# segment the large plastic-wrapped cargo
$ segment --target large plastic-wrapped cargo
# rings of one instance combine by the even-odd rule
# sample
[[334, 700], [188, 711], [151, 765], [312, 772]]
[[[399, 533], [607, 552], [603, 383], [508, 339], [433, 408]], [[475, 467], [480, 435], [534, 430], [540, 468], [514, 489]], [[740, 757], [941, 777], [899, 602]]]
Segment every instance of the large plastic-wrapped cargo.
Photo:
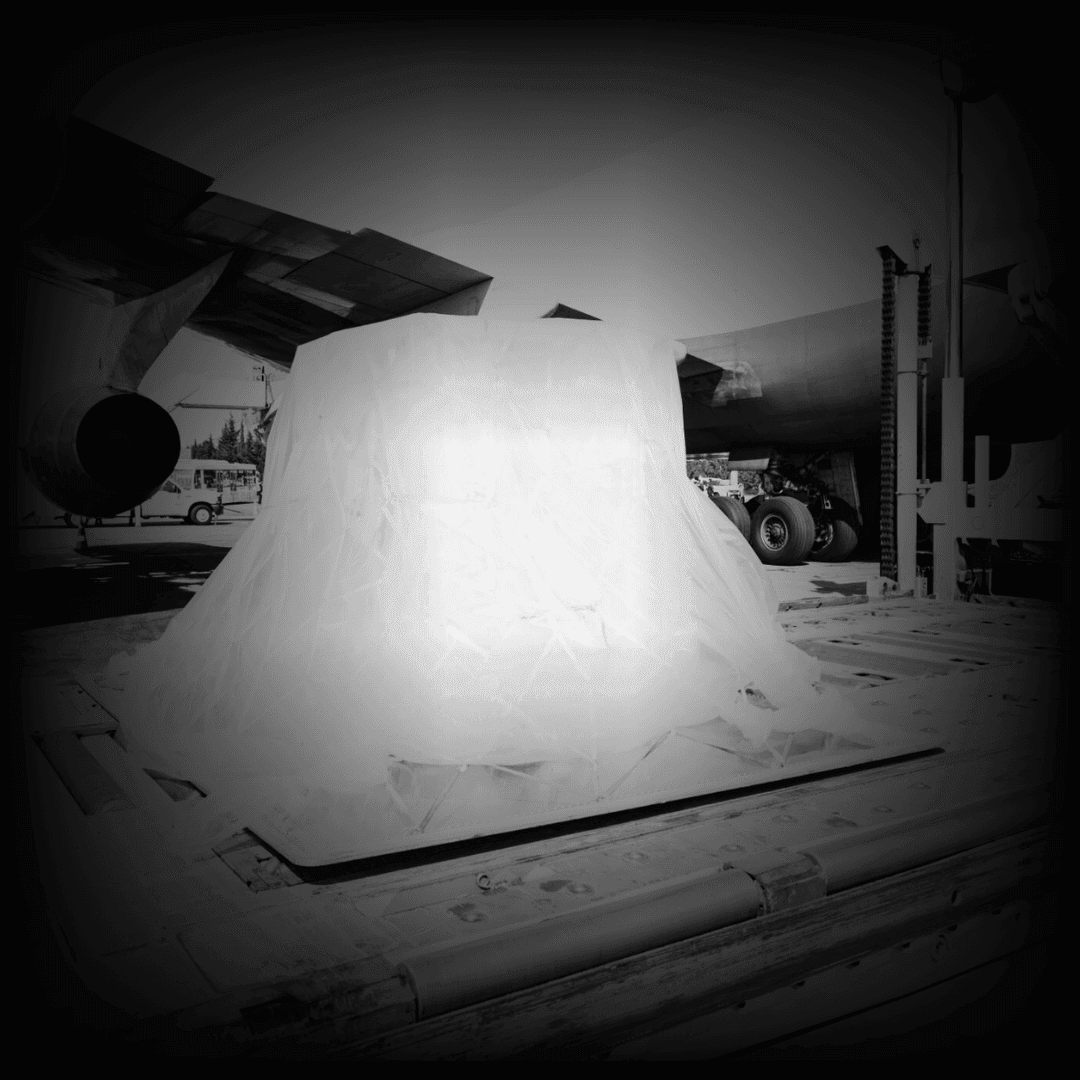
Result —
[[262, 511], [195, 598], [137, 658], [125, 682], [124, 731], [154, 760], [203, 786], [226, 785], [253, 798], [268, 780], [339, 794], [385, 784], [392, 762], [503, 766], [622, 753], [674, 728], [722, 718], [759, 744], [768, 731], [835, 724], [843, 704], [813, 688], [814, 662], [783, 640], [771, 587], [742, 535], [687, 478], [675, 344], [601, 322], [543, 320], [527, 323], [419, 314], [328, 336], [299, 349], [270, 437]]

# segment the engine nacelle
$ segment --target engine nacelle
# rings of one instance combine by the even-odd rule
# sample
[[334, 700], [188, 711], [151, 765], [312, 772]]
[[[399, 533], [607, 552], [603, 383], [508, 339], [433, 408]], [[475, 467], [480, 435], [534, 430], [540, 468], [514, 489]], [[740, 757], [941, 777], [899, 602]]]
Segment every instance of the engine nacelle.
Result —
[[26, 462], [31, 478], [42, 493], [68, 513], [91, 517], [106, 517], [124, 513], [149, 498], [167, 480], [180, 456], [181, 442], [177, 426], [167, 411], [143, 395], [100, 386], [65, 391], [48, 400], [35, 418], [26, 447]]

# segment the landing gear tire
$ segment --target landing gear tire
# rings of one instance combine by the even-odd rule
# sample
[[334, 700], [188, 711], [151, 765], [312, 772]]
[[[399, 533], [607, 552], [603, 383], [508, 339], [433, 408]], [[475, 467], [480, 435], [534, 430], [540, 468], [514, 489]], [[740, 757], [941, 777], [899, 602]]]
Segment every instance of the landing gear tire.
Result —
[[839, 562], [848, 560], [859, 542], [857, 513], [849, 504], [830, 495], [831, 509], [822, 512], [816, 524], [815, 537], [809, 556], [811, 560], [827, 562]]
[[762, 562], [771, 565], [791, 565], [803, 562], [812, 548], [815, 538], [815, 524], [809, 509], [798, 500], [788, 496], [780, 496], [764, 500], [755, 511], [751, 520], [750, 544]]
[[194, 505], [189, 509], [188, 516], [188, 521], [193, 524], [202, 525], [207, 525], [211, 524], [214, 518], [213, 510], [208, 504], [200, 503]]
[[711, 500], [739, 530], [745, 539], [749, 542], [751, 530], [751, 517], [749, 512], [742, 502], [729, 496], [714, 496]]

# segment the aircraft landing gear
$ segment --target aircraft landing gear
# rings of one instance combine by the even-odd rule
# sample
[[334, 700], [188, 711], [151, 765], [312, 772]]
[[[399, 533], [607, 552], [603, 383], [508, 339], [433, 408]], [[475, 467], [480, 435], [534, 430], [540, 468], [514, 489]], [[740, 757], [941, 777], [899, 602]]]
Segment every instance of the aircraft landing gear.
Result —
[[830, 508], [819, 510], [816, 520], [815, 539], [809, 555], [810, 560], [829, 562], [839, 562], [847, 560], [854, 551], [859, 539], [858, 528], [858, 516], [853, 507], [835, 496], [829, 496]]
[[749, 542], [751, 531], [751, 516], [745, 505], [737, 499], [727, 496], [710, 495], [711, 500], [739, 530], [745, 539]]
[[789, 496], [779, 496], [766, 499], [757, 507], [751, 520], [751, 531], [750, 542], [761, 562], [771, 565], [794, 565], [804, 561], [812, 548], [815, 538], [815, 524], [809, 509], [800, 501]]

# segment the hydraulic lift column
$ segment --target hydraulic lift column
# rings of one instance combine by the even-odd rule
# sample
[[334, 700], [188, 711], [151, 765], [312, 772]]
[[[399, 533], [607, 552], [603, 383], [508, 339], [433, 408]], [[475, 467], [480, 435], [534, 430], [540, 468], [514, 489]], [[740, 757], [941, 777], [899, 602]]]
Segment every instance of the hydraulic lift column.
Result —
[[959, 523], [966, 509], [966, 488], [963, 475], [964, 425], [964, 381], [962, 375], [962, 321], [963, 279], [962, 78], [952, 66], [943, 65], [942, 76], [949, 102], [947, 108], [948, 134], [947, 218], [948, 234], [948, 272], [946, 302], [948, 322], [945, 373], [941, 386], [941, 481], [931, 505], [925, 505], [924, 519], [933, 524], [933, 589], [937, 599], [954, 600], [957, 596], [957, 539], [962, 533]]
[[912, 273], [899, 278], [896, 283], [896, 560], [898, 592], [914, 594], [917, 574], [916, 543], [918, 507], [918, 403], [919, 389], [917, 312], [919, 275]]
[[878, 248], [883, 264], [881, 372], [881, 576], [893, 579], [900, 594], [914, 594], [917, 574], [916, 542], [919, 494], [919, 361], [921, 352], [920, 287], [924, 279], [917, 270], [910, 270], [890, 247]]
[[941, 483], [932, 485], [931, 492], [935, 497], [933, 508], [924, 500], [924, 518], [933, 525], [933, 590], [938, 600], [954, 600], [957, 596], [957, 539], [962, 531], [959, 524], [966, 509], [966, 488], [963, 476], [964, 404], [964, 381], [962, 377], [944, 377], [941, 386]]

